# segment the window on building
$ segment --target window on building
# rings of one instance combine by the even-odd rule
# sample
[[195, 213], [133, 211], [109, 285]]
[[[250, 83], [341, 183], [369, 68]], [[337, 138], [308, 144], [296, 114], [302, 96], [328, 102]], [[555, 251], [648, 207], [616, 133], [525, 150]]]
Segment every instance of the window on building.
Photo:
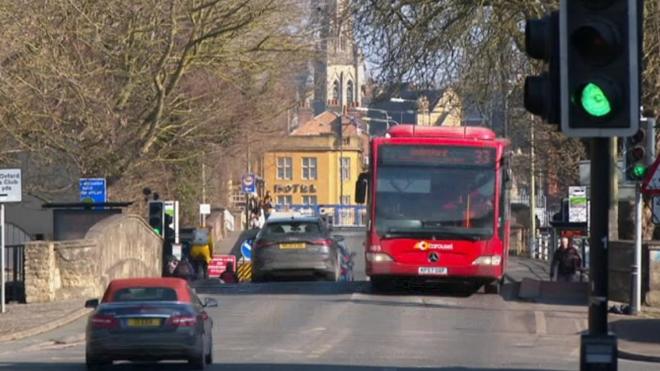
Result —
[[339, 82], [340, 81], [336, 80], [333, 82], [332, 93], [332, 98], [334, 101], [338, 101], [339, 99]]
[[281, 196], [277, 196], [277, 205], [286, 206], [291, 206], [292, 204], [292, 196], [290, 195], [279, 195]]
[[315, 195], [303, 195], [302, 197], [302, 201], [304, 205], [317, 205], [317, 196]]
[[344, 181], [348, 181], [350, 178], [350, 158], [346, 157], [342, 157], [340, 160], [340, 172], [341, 180]]
[[302, 179], [307, 180], [317, 180], [317, 159], [312, 157], [302, 157]]
[[354, 90], [353, 83], [350, 79], [347, 83], [347, 104], [348, 106], [352, 106], [354, 101]]
[[277, 157], [277, 179], [282, 180], [292, 180], [292, 161], [291, 157]]

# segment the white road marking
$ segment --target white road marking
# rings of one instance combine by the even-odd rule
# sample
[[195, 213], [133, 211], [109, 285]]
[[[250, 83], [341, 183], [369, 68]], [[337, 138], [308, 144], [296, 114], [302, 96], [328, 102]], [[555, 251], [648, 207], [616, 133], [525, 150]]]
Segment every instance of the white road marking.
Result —
[[326, 330], [328, 330], [324, 327], [314, 327], [316, 328], [305, 329], [307, 330], [302, 330], [301, 333], [309, 333], [318, 332], [322, 332]]
[[315, 358], [313, 359], [319, 358], [331, 350], [337, 345], [343, 342], [346, 337], [347, 337], [349, 333], [349, 329], [345, 329], [338, 332], [338, 334], [329, 339], [320, 338], [325, 342], [315, 349], [308, 353], [307, 357], [310, 358]]
[[547, 331], [546, 319], [543, 311], [536, 311], [534, 312], [535, 322], [536, 334], [539, 335], [546, 335]]

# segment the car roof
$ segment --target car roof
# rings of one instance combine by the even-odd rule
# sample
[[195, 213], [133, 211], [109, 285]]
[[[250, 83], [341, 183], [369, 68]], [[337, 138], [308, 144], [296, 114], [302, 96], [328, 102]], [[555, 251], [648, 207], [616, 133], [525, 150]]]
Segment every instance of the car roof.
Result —
[[298, 222], [302, 222], [317, 223], [321, 222], [321, 218], [316, 216], [275, 216], [277, 217], [272, 217], [267, 220], [267, 224], [280, 223], [292, 222], [293, 221]]
[[128, 288], [151, 288], [155, 287], [162, 288], [168, 288], [173, 289], [176, 293], [178, 301], [185, 302], [191, 302], [191, 297], [187, 281], [179, 278], [165, 277], [156, 277], [152, 278], [139, 278], [117, 279], [111, 281], [106, 290], [103, 297], [102, 302], [112, 302], [112, 299], [117, 291]]

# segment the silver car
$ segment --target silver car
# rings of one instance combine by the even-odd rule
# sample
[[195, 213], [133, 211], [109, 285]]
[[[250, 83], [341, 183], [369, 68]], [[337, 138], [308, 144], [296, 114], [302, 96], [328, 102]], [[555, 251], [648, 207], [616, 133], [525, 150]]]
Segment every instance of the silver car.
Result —
[[319, 276], [328, 280], [335, 281], [342, 280], [344, 272], [342, 268], [343, 260], [342, 247], [337, 243], [343, 240], [343, 236], [331, 236], [329, 229], [320, 217], [297, 217], [286, 217], [270, 218], [256, 237], [252, 249], [252, 282], [262, 282], [274, 277], [291, 276]]

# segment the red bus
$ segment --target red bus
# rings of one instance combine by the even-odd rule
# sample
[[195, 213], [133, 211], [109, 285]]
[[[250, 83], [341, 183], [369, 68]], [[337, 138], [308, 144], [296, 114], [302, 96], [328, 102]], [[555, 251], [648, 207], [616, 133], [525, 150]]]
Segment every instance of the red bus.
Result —
[[405, 278], [423, 282], [452, 281], [466, 281], [485, 286], [485, 292], [492, 293], [499, 292], [508, 256], [509, 238], [509, 205], [508, 192], [509, 176], [506, 152], [507, 141], [497, 137], [490, 129], [478, 127], [422, 127], [410, 125], [399, 125], [390, 129], [385, 137], [373, 138], [370, 143], [369, 171], [361, 174], [356, 184], [356, 203], [367, 203], [366, 272], [375, 290], [385, 290]]

